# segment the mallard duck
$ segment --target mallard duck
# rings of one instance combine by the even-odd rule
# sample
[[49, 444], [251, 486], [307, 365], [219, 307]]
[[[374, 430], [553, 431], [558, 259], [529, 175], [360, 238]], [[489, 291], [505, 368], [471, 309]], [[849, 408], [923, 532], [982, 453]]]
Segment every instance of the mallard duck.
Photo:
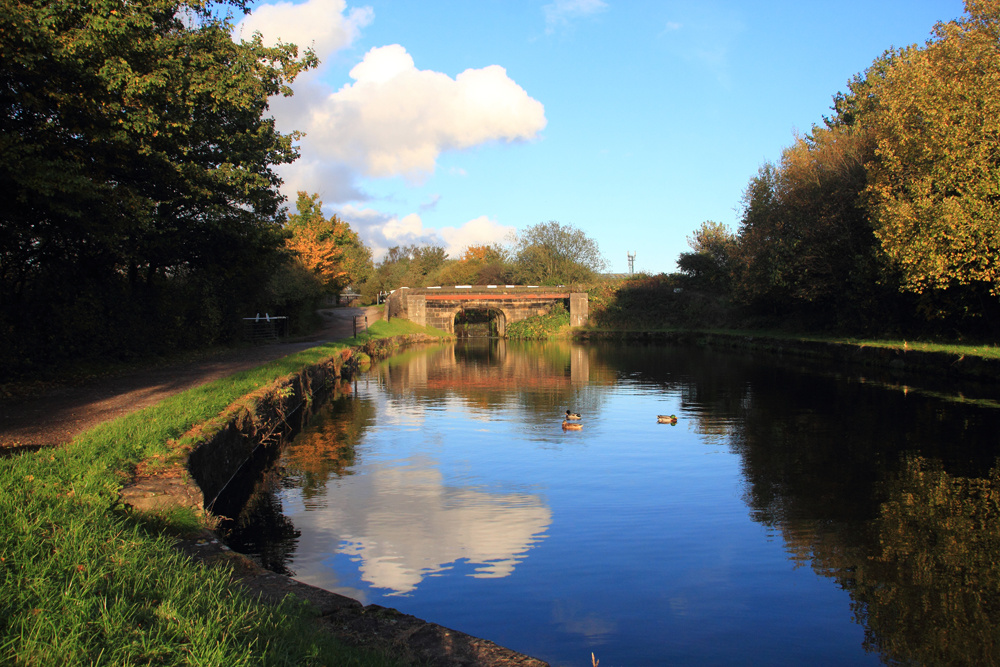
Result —
[[677, 424], [677, 417], [674, 415], [658, 415], [657, 418], [658, 423], [662, 423]]
[[571, 411], [567, 409], [566, 412], [566, 419], [569, 420], [580, 420], [582, 416], [578, 413], [571, 412]]
[[583, 426], [581, 423], [573, 422], [565, 420], [562, 423], [563, 430], [582, 430]]

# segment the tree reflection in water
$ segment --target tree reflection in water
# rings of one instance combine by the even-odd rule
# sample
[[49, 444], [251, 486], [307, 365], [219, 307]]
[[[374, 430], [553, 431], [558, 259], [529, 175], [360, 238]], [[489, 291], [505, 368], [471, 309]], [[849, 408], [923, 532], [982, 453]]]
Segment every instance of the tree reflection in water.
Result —
[[[570, 466], [601, 475], [621, 474], [624, 458], [660, 472], [701, 448], [737, 457], [736, 474], [750, 518], [780, 538], [790, 561], [837, 582], [850, 596], [855, 620], [864, 627], [864, 649], [890, 664], [1000, 664], [1000, 474], [996, 466], [1000, 411], [991, 401], [968, 402], [949, 388], [904, 386], [899, 379], [853, 376], [833, 367], [696, 348], [643, 345], [499, 344], [494, 341], [408, 352], [375, 367], [367, 379], [379, 390], [341, 397], [319, 408], [320, 415], [283, 453], [277, 471], [263, 476], [248, 510], [258, 516], [246, 539], [273, 570], [287, 570], [298, 548], [338, 549], [358, 563], [359, 579], [407, 594], [446, 570], [471, 570], [463, 576], [506, 578], [536, 550], [554, 549], [559, 538], [576, 530], [565, 498], [554, 511], [548, 501], [559, 496], [551, 480]], [[570, 591], [549, 610], [558, 631], [582, 636], [589, 627], [592, 641], [612, 642], [639, 622], [572, 597]], [[461, 475], [449, 476], [425, 460], [466, 439], [477, 457], [497, 465], [508, 457], [527, 456], [542, 480], [484, 483], [485, 474], [465, 465], [474, 453], [460, 455]], [[441, 442], [419, 456], [400, 446], [392, 452], [392, 467], [365, 469], [366, 437], [391, 422], [397, 427], [389, 443], [404, 441], [429, 427], [441, 429]], [[296, 515], [303, 533], [281, 514], [280, 490], [296, 488], [304, 503], [321, 504], [334, 484], [341, 513], [335, 519], [308, 512]], [[685, 511], [677, 496], [649, 484], [642, 515], [676, 529], [688, 526], [660, 509], [669, 504]], [[633, 414], [635, 402], [667, 400], [675, 401], [681, 421], [677, 429], [653, 428], [656, 412]], [[553, 427], [568, 407], [584, 413], [589, 440], [567, 439]], [[659, 530], [659, 524], [631, 542], [667, 556], [662, 562], [682, 572], [667, 538], [654, 548], [642, 541]], [[630, 561], [645, 587], [658, 580], [664, 599], [678, 600], [678, 582], [658, 579]], [[678, 628], [684, 616], [662, 608], [651, 628]], [[445, 409], [463, 414], [474, 426], [457, 426], [433, 421]], [[576, 497], [589, 498], [604, 488], [587, 477]], [[635, 424], [648, 422], [658, 447], [645, 459], [646, 431]], [[610, 521], [599, 504], [589, 509], [585, 521]], [[710, 590], [710, 582], [690, 581], [692, 596]], [[543, 454], [571, 446], [572, 458]], [[631, 507], [625, 492], [613, 498], [624, 508]], [[597, 543], [587, 557], [611, 553]], [[854, 630], [844, 601], [840, 619]], [[627, 524], [627, 508], [613, 522]], [[720, 610], [707, 604], [698, 613]], [[558, 480], [572, 490], [572, 479]], [[751, 562], [740, 573], [754, 573]]]
[[886, 499], [874, 524], [875, 548], [869, 557], [860, 559], [849, 582], [858, 620], [866, 626], [866, 648], [906, 663], [925, 665], [994, 665], [1000, 663], [1000, 468], [994, 467], [985, 478], [972, 478], [949, 475], [939, 462], [912, 455], [887, 486]]

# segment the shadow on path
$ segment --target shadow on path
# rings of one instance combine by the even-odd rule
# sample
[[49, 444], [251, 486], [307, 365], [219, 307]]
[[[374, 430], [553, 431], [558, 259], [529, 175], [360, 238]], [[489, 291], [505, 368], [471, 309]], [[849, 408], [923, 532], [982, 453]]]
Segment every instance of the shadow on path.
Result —
[[27, 399], [0, 400], [0, 449], [34, 449], [67, 443], [81, 433], [103, 422], [115, 419], [154, 404], [168, 397], [200, 385], [327, 342], [350, 339], [354, 332], [353, 317], [358, 316], [367, 317], [370, 325], [380, 317], [377, 308], [344, 308], [318, 310], [324, 322], [323, 328], [312, 335], [283, 342], [223, 351], [193, 362], [186, 362], [128, 372], [111, 377], [94, 379], [75, 386], [64, 386]]

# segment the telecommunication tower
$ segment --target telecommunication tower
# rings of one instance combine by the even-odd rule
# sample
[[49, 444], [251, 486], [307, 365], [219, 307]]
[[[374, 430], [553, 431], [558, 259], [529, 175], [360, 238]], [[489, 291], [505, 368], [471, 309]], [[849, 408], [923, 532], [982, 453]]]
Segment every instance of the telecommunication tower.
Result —
[[634, 262], [636, 254], [634, 253], [627, 253], [628, 259], [628, 266], [630, 275], [634, 274]]

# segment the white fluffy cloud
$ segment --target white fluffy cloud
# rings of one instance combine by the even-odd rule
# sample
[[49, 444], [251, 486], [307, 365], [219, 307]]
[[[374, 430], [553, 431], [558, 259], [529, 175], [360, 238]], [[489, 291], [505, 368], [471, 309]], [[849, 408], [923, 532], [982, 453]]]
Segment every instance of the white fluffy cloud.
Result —
[[[418, 69], [411, 55], [399, 43], [370, 49], [349, 74], [352, 81], [335, 90], [327, 81], [326, 67], [300, 75], [293, 85], [295, 97], [270, 99], [270, 109], [281, 132], [304, 131], [299, 161], [276, 169], [284, 181], [283, 192], [293, 202], [298, 190], [318, 193], [325, 203], [342, 205], [336, 210], [370, 246], [376, 259], [395, 244], [441, 244], [455, 257], [466, 245], [500, 241], [513, 230], [483, 216], [459, 226], [437, 230], [424, 227], [420, 214], [396, 215], [345, 204], [370, 200], [363, 187], [365, 179], [400, 176], [416, 182], [432, 175], [441, 152], [466, 149], [492, 142], [509, 142], [536, 139], [547, 123], [542, 103], [532, 98], [497, 65], [463, 71], [453, 78], [445, 73]], [[350, 47], [375, 16], [369, 7], [349, 9], [345, 0], [310, 0], [297, 4], [286, 2], [260, 5], [234, 29], [234, 39], [247, 39], [258, 30], [269, 45], [281, 41], [314, 48], [321, 62], [329, 62], [337, 51]], [[432, 211], [436, 200], [420, 208], [421, 213]], [[600, 0], [574, 0], [587, 6]]]
[[[448, 484], [440, 470], [429, 461], [416, 456], [382, 468], [373, 468], [365, 474], [345, 476], [338, 481], [337, 496], [339, 509], [331, 504], [321, 512], [298, 512], [293, 519], [301, 528], [307, 547], [315, 552], [346, 554], [357, 562], [361, 580], [397, 595], [411, 592], [427, 577], [452, 568], [460, 561], [475, 566], [472, 578], [503, 578], [511, 575], [535, 544], [546, 538], [553, 513], [540, 496], [526, 493], [488, 493], [479, 489]], [[332, 590], [341, 589], [340, 582], [331, 579], [332, 569], [324, 566], [311, 567], [303, 580]]]
[[517, 230], [513, 227], [499, 225], [496, 221], [485, 216], [480, 216], [467, 222], [460, 227], [449, 227], [443, 228], [439, 231], [449, 255], [454, 258], [458, 258], [464, 249], [471, 245], [503, 243], [509, 239]]
[[297, 191], [303, 191], [319, 194], [322, 201], [327, 202], [361, 201], [370, 198], [358, 185], [355, 173], [347, 165], [306, 156], [289, 165], [280, 165], [274, 169], [284, 181], [282, 191], [294, 203]]
[[368, 208], [359, 208], [346, 204], [337, 210], [337, 215], [350, 224], [369, 245], [377, 261], [390, 247], [406, 245], [432, 245], [444, 247], [449, 257], [458, 258], [464, 249], [470, 245], [504, 242], [515, 232], [515, 228], [501, 225], [486, 216], [481, 216], [469, 221], [458, 227], [447, 227], [439, 229], [429, 229], [424, 227], [421, 217], [415, 213], [400, 217]]
[[528, 140], [536, 137], [546, 124], [543, 105], [532, 98], [508, 76], [504, 68], [494, 65], [479, 69], [469, 69], [452, 78], [443, 73], [417, 69], [412, 58], [401, 45], [372, 48], [350, 73], [354, 83], [348, 84], [311, 107], [304, 129], [308, 137], [308, 150], [324, 158], [341, 162], [369, 177], [405, 176], [416, 178], [432, 173], [441, 151], [468, 148], [492, 141]]
[[352, 9], [345, 14], [347, 0], [308, 0], [304, 3], [281, 2], [274, 4], [262, 4], [237, 24], [234, 32], [237, 38], [248, 39], [256, 32], [261, 32], [265, 44], [274, 45], [279, 41], [296, 44], [301, 49], [312, 46], [321, 59], [350, 45], [358, 36], [361, 28], [369, 24], [374, 16], [370, 7]]

